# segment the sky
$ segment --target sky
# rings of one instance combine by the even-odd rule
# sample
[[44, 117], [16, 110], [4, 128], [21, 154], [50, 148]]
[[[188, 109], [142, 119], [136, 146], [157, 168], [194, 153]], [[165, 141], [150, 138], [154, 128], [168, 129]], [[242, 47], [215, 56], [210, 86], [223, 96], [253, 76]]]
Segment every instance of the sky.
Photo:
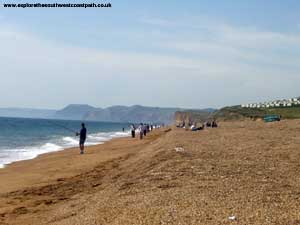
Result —
[[[174, 0], [154, 1], [93, 1], [97, 3], [112, 3], [112, 8], [21, 8], [9, 9], [3, 7], [3, 3], [32, 3], [29, 1], [0, 0], [0, 107], [21, 107], [59, 109], [69, 104], [88, 104], [99, 107], [105, 107], [113, 105], [141, 105], [167, 107], [200, 108], [212, 107], [217, 108], [225, 106], [287, 98], [300, 96], [299, 86], [300, 80], [300, 1], [296, 0], [200, 0], [180, 1]], [[39, 3], [77, 3], [82, 1], [44, 1]]]

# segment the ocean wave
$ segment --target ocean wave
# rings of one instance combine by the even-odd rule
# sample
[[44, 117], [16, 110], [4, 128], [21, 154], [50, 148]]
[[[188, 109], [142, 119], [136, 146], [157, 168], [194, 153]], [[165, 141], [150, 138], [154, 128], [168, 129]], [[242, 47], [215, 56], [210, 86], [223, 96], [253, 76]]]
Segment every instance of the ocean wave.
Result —
[[[34, 158], [41, 154], [63, 150], [63, 149], [78, 146], [79, 138], [75, 137], [66, 136], [51, 140], [47, 143], [32, 147], [28, 147], [12, 149], [0, 149], [0, 168], [2, 168], [6, 165], [17, 161], [33, 159]], [[97, 144], [101, 144], [114, 138], [117, 138], [129, 136], [129, 132], [101, 132], [97, 133], [94, 133], [87, 135], [86, 146], [96, 145]]]
[[58, 151], [63, 149], [63, 147], [55, 144], [53, 143], [47, 143], [40, 146], [33, 147], [29, 147], [14, 149], [5, 149], [0, 151], [0, 168], [3, 168], [4, 166], [13, 162], [32, 159], [38, 156], [38, 155], [50, 152]]
[[62, 144], [66, 146], [66, 147], [69, 146], [69, 147], [74, 146], [78, 144], [78, 140], [74, 138], [70, 137], [63, 137], [62, 140]]
[[116, 133], [112, 134], [113, 136], [118, 137], [124, 137], [129, 136], [130, 133], [128, 132], [114, 132]]

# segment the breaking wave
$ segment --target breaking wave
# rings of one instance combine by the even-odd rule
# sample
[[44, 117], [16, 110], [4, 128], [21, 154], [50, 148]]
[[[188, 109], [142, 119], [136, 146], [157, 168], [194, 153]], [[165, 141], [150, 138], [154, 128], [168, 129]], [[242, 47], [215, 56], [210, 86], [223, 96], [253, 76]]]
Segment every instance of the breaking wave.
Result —
[[[36, 146], [26, 146], [21, 148], [9, 149], [0, 149], [0, 168], [2, 168], [6, 165], [16, 161], [27, 160], [32, 159], [42, 154], [51, 152], [60, 151], [67, 148], [74, 147], [78, 146], [78, 137], [64, 136], [66, 137], [55, 138], [46, 143]], [[101, 144], [114, 138], [125, 137], [129, 136], [129, 132], [101, 132], [99, 133], [90, 134], [87, 136], [86, 145], [89, 146], [94, 145]]]

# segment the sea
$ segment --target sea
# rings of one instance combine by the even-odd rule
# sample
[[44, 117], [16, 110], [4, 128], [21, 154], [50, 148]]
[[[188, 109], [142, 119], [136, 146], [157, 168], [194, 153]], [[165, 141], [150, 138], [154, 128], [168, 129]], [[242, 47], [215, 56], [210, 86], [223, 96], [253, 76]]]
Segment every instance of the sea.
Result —
[[[38, 156], [38, 155], [50, 152], [59, 151], [68, 148], [78, 146], [79, 140], [75, 133], [80, 131], [81, 125], [81, 121], [67, 120], [38, 119], [18, 118], [12, 118], [0, 117], [0, 169], [11, 163], [16, 161], [32, 159]], [[129, 123], [120, 123], [100, 122], [84, 121], [88, 133], [86, 143], [87, 146], [101, 144], [114, 138], [124, 137], [129, 136]], [[123, 128], [125, 129], [123, 133]]]

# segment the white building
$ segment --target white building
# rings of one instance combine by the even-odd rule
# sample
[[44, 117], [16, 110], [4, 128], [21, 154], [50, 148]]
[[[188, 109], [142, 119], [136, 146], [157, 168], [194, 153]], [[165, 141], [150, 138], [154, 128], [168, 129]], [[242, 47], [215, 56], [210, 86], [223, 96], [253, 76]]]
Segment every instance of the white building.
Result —
[[241, 107], [246, 108], [263, 108], [280, 107], [289, 107], [296, 106], [300, 105], [300, 97], [298, 98], [291, 98], [287, 100], [285, 99], [281, 100], [277, 100], [268, 102], [258, 103], [242, 104]]

